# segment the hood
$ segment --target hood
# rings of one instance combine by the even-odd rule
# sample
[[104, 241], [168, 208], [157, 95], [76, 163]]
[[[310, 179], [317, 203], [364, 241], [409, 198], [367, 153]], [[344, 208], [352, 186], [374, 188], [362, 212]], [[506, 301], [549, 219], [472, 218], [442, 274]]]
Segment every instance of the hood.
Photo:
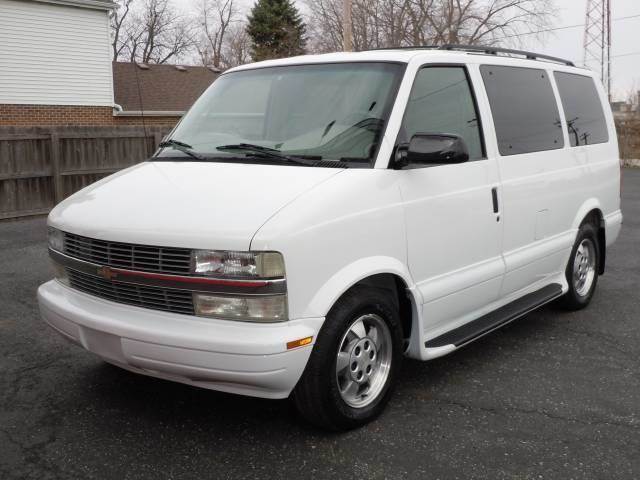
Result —
[[62, 230], [92, 238], [148, 245], [211, 249], [247, 250], [254, 234], [271, 216], [300, 195], [326, 180], [340, 173], [342, 169], [256, 164], [201, 162], [174, 162], [158, 161], [139, 164], [102, 180], [76, 193], [61, 203], [50, 213], [49, 224]]

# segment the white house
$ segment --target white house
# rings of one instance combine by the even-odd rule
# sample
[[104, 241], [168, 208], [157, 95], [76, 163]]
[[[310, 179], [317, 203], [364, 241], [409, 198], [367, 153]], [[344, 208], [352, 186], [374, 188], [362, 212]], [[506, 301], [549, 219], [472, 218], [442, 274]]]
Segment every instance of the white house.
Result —
[[108, 0], [0, 0], [0, 125], [28, 125], [109, 124], [113, 121], [112, 116], [114, 102], [109, 21], [109, 13], [116, 5]]

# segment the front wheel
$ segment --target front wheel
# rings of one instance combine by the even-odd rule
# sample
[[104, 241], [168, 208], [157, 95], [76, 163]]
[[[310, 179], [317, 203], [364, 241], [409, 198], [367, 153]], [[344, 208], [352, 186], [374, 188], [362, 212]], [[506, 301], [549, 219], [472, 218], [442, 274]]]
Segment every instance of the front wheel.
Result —
[[600, 253], [596, 227], [589, 223], [584, 223], [579, 229], [566, 271], [566, 277], [569, 287], [568, 292], [559, 300], [561, 306], [569, 310], [578, 310], [587, 306], [594, 294], [597, 283], [600, 258]]
[[385, 291], [356, 287], [343, 296], [330, 311], [320, 332], [305, 371], [294, 391], [293, 398], [298, 411], [308, 421], [317, 426], [333, 430], [346, 430], [358, 427], [372, 420], [382, 412], [391, 395], [402, 360], [403, 335], [397, 307]]

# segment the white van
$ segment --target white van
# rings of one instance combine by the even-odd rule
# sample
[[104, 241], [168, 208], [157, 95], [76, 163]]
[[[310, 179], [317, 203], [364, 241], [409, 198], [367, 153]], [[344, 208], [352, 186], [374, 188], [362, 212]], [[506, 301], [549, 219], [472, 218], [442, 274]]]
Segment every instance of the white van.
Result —
[[311, 422], [330, 429], [348, 429], [364, 424], [382, 411], [397, 380], [403, 356], [426, 360], [445, 355], [554, 299], [571, 310], [585, 307], [593, 296], [599, 274], [604, 273], [607, 247], [616, 240], [621, 227], [619, 155], [613, 118], [604, 91], [591, 72], [556, 58], [497, 48], [448, 46], [306, 56], [247, 65], [224, 72], [195, 104], [151, 159], [93, 184], [62, 202], [49, 215], [49, 248], [57, 278], [39, 287], [38, 296], [43, 319], [62, 335], [113, 364], [135, 372], [216, 390], [273, 399], [292, 397], [300, 413]]

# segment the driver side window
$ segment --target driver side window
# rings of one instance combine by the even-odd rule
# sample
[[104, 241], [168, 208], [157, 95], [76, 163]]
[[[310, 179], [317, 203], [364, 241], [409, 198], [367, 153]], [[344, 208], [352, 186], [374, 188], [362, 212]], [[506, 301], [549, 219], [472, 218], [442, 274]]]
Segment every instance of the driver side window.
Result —
[[405, 113], [398, 141], [402, 143], [408, 142], [412, 136], [418, 133], [445, 134], [455, 134], [461, 137], [465, 142], [469, 151], [469, 157], [471, 161], [485, 158], [481, 133], [480, 120], [465, 67], [450, 66], [444, 67], [424, 67], [417, 73]]

